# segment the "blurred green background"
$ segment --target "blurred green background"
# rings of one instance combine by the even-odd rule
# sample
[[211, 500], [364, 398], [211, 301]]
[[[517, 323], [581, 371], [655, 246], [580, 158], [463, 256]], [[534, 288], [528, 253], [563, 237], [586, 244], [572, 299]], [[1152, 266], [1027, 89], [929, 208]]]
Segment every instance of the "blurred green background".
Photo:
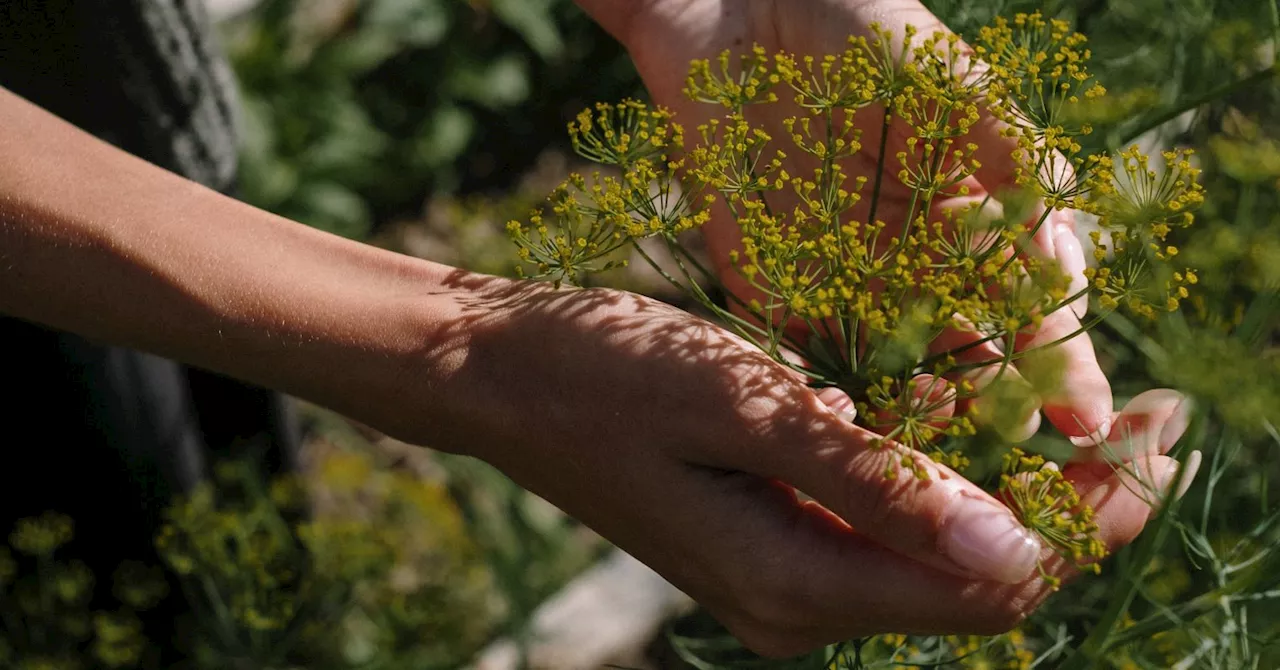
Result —
[[[1202, 450], [1206, 463], [1186, 499], [1106, 565], [1102, 575], [1073, 584], [1043, 607], [1017, 636], [986, 640], [916, 640], [917, 667], [1280, 668], [1280, 523], [1273, 492], [1280, 480], [1280, 357], [1275, 354], [1280, 320], [1280, 87], [1275, 76], [1280, 14], [1273, 0], [929, 0], [925, 3], [961, 34], [971, 34], [995, 16], [1036, 9], [1067, 19], [1090, 37], [1095, 72], [1111, 93], [1093, 140], [1098, 151], [1140, 140], [1146, 147], [1189, 146], [1197, 150], [1208, 198], [1197, 224], [1177, 242], [1202, 278], [1191, 308], [1148, 324], [1113, 315], [1092, 336], [1120, 403], [1152, 386], [1172, 386], [1193, 396], [1198, 410], [1175, 455]], [[505, 220], [523, 216], [578, 162], [570, 151], [564, 124], [588, 104], [644, 94], [624, 51], [567, 0], [262, 0], [222, 20], [220, 29], [240, 82], [244, 115], [241, 196], [251, 203], [306, 224], [415, 255], [487, 272], [510, 273], [516, 255], [501, 231]], [[313, 465], [303, 476], [321, 501], [354, 495], [372, 510], [359, 531], [384, 543], [370, 559], [417, 575], [410, 601], [392, 582], [396, 570], [323, 572], [322, 583], [364, 595], [337, 609], [288, 579], [270, 592], [343, 623], [295, 635], [216, 613], [218, 599], [246, 591], [238, 572], [258, 570], [255, 532], [270, 536], [279, 561], [309, 561], [273, 505], [259, 495], [224, 507], [206, 505], [179, 530], [183, 546], [226, 546], [245, 551], [214, 563], [222, 573], [193, 576], [211, 608], [199, 615], [223, 636], [202, 637], [200, 668], [457, 668], [487, 642], [503, 634], [524, 642], [536, 606], [601, 554], [603, 543], [482, 464], [393, 443], [318, 408], [307, 407]], [[86, 618], [71, 629], [50, 618], [50, 630], [72, 631], [46, 644], [85, 651], [84, 668], [150, 666], [104, 661], [103, 648], [118, 660], [140, 644], [128, 610], [96, 633]], [[692, 668], [767, 667], [732, 644], [714, 624], [695, 617], [677, 623], [669, 640]], [[23, 610], [5, 599], [10, 582], [35, 594], [59, 587], [61, 557], [44, 574], [21, 574], [0, 547], [0, 618]], [[401, 549], [424, 518], [447, 530], [447, 547]], [[31, 639], [0, 639], [0, 668], [16, 666]], [[636, 274], [603, 278], [609, 284], [655, 293], [658, 285]], [[1060, 454], [1065, 443], [1044, 430], [1029, 448]], [[902, 667], [872, 644], [862, 661], [881, 667]], [[829, 667], [817, 656], [785, 667]], [[308, 634], [330, 646], [298, 647]], [[245, 659], [247, 644], [270, 660]], [[453, 609], [424, 615], [434, 601]]]
[[[1209, 198], [1196, 226], [1177, 241], [1202, 279], [1191, 309], [1149, 324], [1114, 315], [1093, 334], [1103, 364], [1113, 382], [1119, 403], [1152, 386], [1172, 386], [1193, 396], [1199, 410], [1176, 455], [1203, 450], [1207, 466], [1178, 514], [1167, 514], [1138, 544], [1120, 553], [1100, 578], [1084, 580], [1050, 602], [1027, 626], [1022, 648], [1034, 650], [1038, 667], [1211, 668], [1280, 667], [1271, 645], [1280, 633], [1280, 611], [1271, 603], [1279, 586], [1277, 516], [1272, 500], [1280, 441], [1280, 358], [1274, 355], [1280, 316], [1280, 144], [1280, 88], [1275, 77], [1280, 15], [1273, 0], [927, 0], [926, 4], [956, 31], [969, 36], [996, 16], [1035, 10], [1066, 19], [1090, 38], [1094, 72], [1111, 93], [1092, 140], [1098, 152], [1140, 141], [1149, 151], [1177, 145], [1196, 148]], [[242, 178], [249, 201], [309, 224], [424, 256], [489, 272], [510, 272], [512, 252], [499, 230], [506, 219], [523, 216], [573, 164], [563, 125], [588, 103], [643, 93], [624, 52], [567, 0], [338, 0], [303, 4], [289, 0], [268, 0], [224, 25], [228, 48], [242, 82], [248, 121]], [[757, 667], [737, 651], [697, 660], [716, 632], [702, 631], [683, 652], [698, 667]], [[987, 647], [962, 663], [936, 663], [922, 667], [1025, 667]], [[1060, 455], [1064, 443], [1045, 431], [1030, 447]], [[646, 284], [623, 277], [605, 281], [646, 291]]]
[[565, 122], [581, 108], [596, 100], [611, 100], [640, 93], [638, 78], [620, 46], [566, 0], [306, 0], [266, 0], [250, 11], [223, 24], [227, 48], [241, 81], [246, 117], [242, 183], [246, 200], [284, 215], [349, 237], [364, 237], [398, 219], [420, 216], [425, 202], [439, 196], [507, 191], [549, 151], [566, 149]]

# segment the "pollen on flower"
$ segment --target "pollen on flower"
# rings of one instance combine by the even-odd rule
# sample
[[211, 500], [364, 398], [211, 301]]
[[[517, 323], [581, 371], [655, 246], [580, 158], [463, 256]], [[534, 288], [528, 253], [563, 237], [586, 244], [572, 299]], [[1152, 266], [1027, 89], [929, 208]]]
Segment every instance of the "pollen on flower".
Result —
[[[1083, 505], [1074, 487], [1064, 477], [1059, 469], [1048, 464], [1042, 456], [1029, 454], [1016, 447], [1003, 456], [1003, 471], [1000, 478], [999, 493], [1010, 509], [1023, 525], [1037, 535], [1045, 544], [1066, 561], [1080, 569], [1098, 572], [1098, 561], [1107, 555], [1107, 548], [1097, 537], [1098, 530], [1092, 508]], [[1042, 577], [1055, 589], [1060, 582], [1059, 578], [1042, 571]]]
[[[529, 220], [507, 226], [521, 257], [544, 278], [572, 284], [612, 266], [619, 251], [629, 247], [736, 333], [818, 388], [837, 387], [855, 401], [858, 425], [876, 431], [888, 479], [927, 478], [929, 461], [966, 469], [972, 456], [962, 447], [976, 436], [1017, 434], [975, 401], [1010, 385], [969, 381], [979, 370], [1008, 370], [1018, 357], [1048, 356], [1056, 343], [1014, 353], [1015, 339], [1086, 294], [1101, 313], [1121, 309], [1152, 319], [1194, 299], [1198, 275], [1179, 265], [1172, 232], [1191, 224], [1204, 197], [1194, 154], [1180, 149], [1149, 158], [1133, 146], [1113, 155], [1085, 150], [1094, 112], [1107, 104], [1105, 89], [1088, 69], [1090, 49], [1065, 22], [1032, 13], [999, 20], [981, 31], [968, 51], [953, 34], [905, 32], [899, 36], [873, 25], [867, 37], [851, 37], [837, 54], [771, 53], [757, 45], [745, 54], [726, 53], [692, 63], [684, 90], [704, 120], [686, 135], [672, 112], [631, 100], [586, 109], [569, 127], [578, 154], [615, 169], [616, 175], [572, 175]], [[1092, 570], [1103, 553], [1090, 512], [1058, 472], [1016, 450], [999, 485], [1022, 521], [1069, 561]], [[1079, 288], [1055, 263], [1028, 252], [1055, 210], [1079, 209], [1099, 217], [1100, 229], [1089, 234], [1096, 266], [1084, 271], [1085, 285]], [[942, 204], [973, 193], [983, 148], [975, 130], [985, 117], [1004, 122], [1016, 188], [990, 200], [944, 210]], [[706, 265], [684, 245], [679, 234], [708, 224], [717, 215], [736, 228], [736, 250]], [[637, 244], [645, 239], [669, 250], [672, 264], [661, 266]], [[1013, 394], [1005, 404], [1024, 410], [1026, 395]], [[959, 380], [921, 387], [920, 377]], [[956, 411], [962, 402], [980, 411]]]

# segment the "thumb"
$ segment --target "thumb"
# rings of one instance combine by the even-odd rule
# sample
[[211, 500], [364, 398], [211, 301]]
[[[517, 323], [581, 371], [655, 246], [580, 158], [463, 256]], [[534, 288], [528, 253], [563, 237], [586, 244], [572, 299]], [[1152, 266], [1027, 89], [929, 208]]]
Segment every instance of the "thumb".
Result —
[[736, 466], [788, 483], [844, 519], [858, 533], [886, 547], [931, 566], [964, 577], [1010, 583], [1022, 582], [1035, 571], [1041, 547], [1038, 539], [1018, 522], [1008, 508], [954, 471], [924, 456], [843, 420], [809, 391], [798, 421], [788, 422], [799, 431], [785, 436], [786, 447], [743, 449], [739, 455], [754, 461]]

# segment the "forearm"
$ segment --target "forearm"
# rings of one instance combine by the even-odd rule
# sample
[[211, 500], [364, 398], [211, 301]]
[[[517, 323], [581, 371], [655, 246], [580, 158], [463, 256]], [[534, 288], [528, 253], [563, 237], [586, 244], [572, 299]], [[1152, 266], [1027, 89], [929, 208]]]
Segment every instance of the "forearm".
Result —
[[452, 270], [338, 238], [274, 216], [215, 193], [111, 148], [0, 88], [0, 312], [116, 344], [144, 349], [311, 399], [376, 423], [397, 399], [432, 387], [432, 373], [447, 377], [449, 361], [460, 353], [449, 340], [456, 295], [442, 285]]

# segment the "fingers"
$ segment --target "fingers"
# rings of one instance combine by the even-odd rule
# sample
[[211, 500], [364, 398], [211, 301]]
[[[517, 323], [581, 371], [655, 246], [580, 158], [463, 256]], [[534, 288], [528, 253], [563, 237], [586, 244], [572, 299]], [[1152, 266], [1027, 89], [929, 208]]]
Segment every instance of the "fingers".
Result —
[[1086, 267], [1086, 261], [1081, 243], [1075, 231], [1072, 211], [1062, 210], [1051, 215], [1053, 252], [1061, 270], [1069, 279], [1067, 296], [1078, 296], [1069, 304], [1077, 319], [1083, 320], [1088, 309], [1088, 296], [1085, 291], [1088, 287], [1088, 281], [1084, 274]]
[[[760, 511], [773, 521], [754, 520], [723, 532], [738, 540], [733, 549], [742, 552], [741, 571], [751, 584], [737, 593], [749, 594], [744, 602], [714, 602], [710, 610], [756, 653], [779, 657], [796, 655], [827, 643], [889, 631], [914, 634], [961, 633], [992, 635], [1014, 628], [1054, 591], [1038, 574], [1017, 584], [972, 581], [909, 560], [856, 532], [823, 506], [772, 493], [767, 506], [753, 496], [752, 484], [744, 484], [737, 508]], [[1104, 475], [1089, 469], [1101, 464], [1070, 467], [1065, 473], [1097, 515], [1098, 537], [1112, 552], [1133, 540], [1163, 500], [1186, 492], [1199, 460], [1191, 457], [1185, 468], [1166, 456], [1144, 457], [1136, 474], [1106, 470]], [[1045, 549], [1042, 567], [1046, 573], [1064, 581], [1078, 577], [1078, 568]], [[764, 556], [748, 547], [777, 546], [778, 552]], [[773, 542], [759, 531], [775, 528], [781, 535]]]
[[[1201, 463], [1200, 451], [1192, 452], [1187, 458], [1185, 467], [1165, 455], [1183, 435], [1189, 423], [1190, 400], [1178, 392], [1167, 389], [1155, 389], [1136, 396], [1117, 414], [1106, 443], [1117, 452], [1124, 450], [1133, 460], [1119, 464], [1104, 459], [1103, 447], [1081, 451], [1089, 460], [1069, 463], [1063, 471], [1064, 477], [1074, 485], [1083, 503], [1094, 508], [1101, 538], [1111, 551], [1132, 541], [1151, 517], [1169, 500], [1179, 498], [1187, 491]], [[1076, 568], [1056, 559], [1046, 564], [1047, 571], [1060, 577], [1073, 577]]]
[[956, 375], [954, 381], [958, 384], [968, 383], [978, 396], [960, 400], [956, 411], [969, 413], [977, 423], [992, 428], [1003, 439], [1012, 443], [1019, 443], [1028, 439], [1038, 431], [1041, 421], [1040, 413], [1041, 401], [1035, 390], [1014, 366], [1003, 364], [1004, 356], [995, 342], [987, 339], [970, 325], [947, 329], [930, 346], [931, 353], [951, 352], [959, 365], [966, 366], [966, 370]]
[[1185, 430], [1189, 422], [1192, 405], [1191, 400], [1182, 394], [1169, 389], [1153, 389], [1132, 398], [1122, 410], [1113, 415], [1112, 426], [1105, 441], [1080, 446], [1072, 460], [1078, 462], [1126, 461], [1147, 456], [1164, 454], [1170, 450]]
[[[1093, 434], [1104, 435], [1109, 426], [1103, 426], [1112, 409], [1110, 386], [1097, 362], [1091, 340], [1082, 331], [1080, 319], [1088, 300], [1081, 296], [1068, 306], [1050, 312], [1037, 329], [1020, 335], [1015, 342], [1015, 352], [1024, 352], [1016, 370], [1007, 370], [997, 376], [992, 370], [976, 369], [968, 378], [976, 385], [989, 384], [994, 378], [1018, 383], [1028, 379], [1042, 396], [1045, 412], [1056, 427], [1071, 438]], [[1056, 260], [1069, 279], [1068, 296], [1074, 295], [1087, 285], [1084, 275], [1085, 262], [1079, 241], [1075, 237], [1071, 212], [1054, 210], [1037, 229], [1032, 250], [1044, 258]], [[935, 353], [962, 349], [956, 361], [971, 364], [1004, 359], [993, 343], [974, 346], [981, 336], [972, 329], [956, 328], [943, 335], [930, 349]], [[1025, 439], [1039, 429], [1037, 407], [1018, 407], [1024, 414], [1020, 423], [1003, 422], [1002, 437], [1015, 441]], [[995, 218], [1003, 215], [999, 204], [989, 200], [978, 200], [982, 195], [950, 199], [944, 206], [957, 211], [981, 201], [981, 216]], [[1046, 351], [1032, 353], [1033, 349], [1055, 343], [1073, 334], [1071, 338]], [[1002, 399], [991, 396], [987, 403], [1006, 407], [1008, 398]], [[1010, 430], [1019, 425], [1022, 430]]]
[[[1014, 348], [1020, 359], [1011, 379], [1027, 378], [1041, 394], [1046, 415], [1057, 428], [1069, 437], [1106, 434], [1110, 427], [1106, 422], [1113, 408], [1110, 386], [1098, 363], [1091, 340], [1083, 330], [1081, 319], [1087, 306], [1087, 297], [1082, 295], [1063, 308], [1056, 309], [1045, 315], [1039, 326], [1017, 336]], [[1067, 297], [1075, 295], [1087, 287], [1084, 256], [1068, 211], [1049, 212], [1045, 221], [1035, 232], [1035, 248], [1044, 258], [1056, 260], [1060, 269], [1069, 279]], [[1001, 355], [980, 358], [993, 347], [985, 346], [968, 349], [964, 362], [971, 363], [1002, 359]], [[1038, 428], [1028, 414], [1021, 437], [1026, 438]], [[935, 345], [934, 352], [960, 348], [972, 343], [957, 341], [953, 346]], [[976, 374], [975, 382], [992, 376], [989, 371]], [[959, 339], [963, 339], [965, 329], [955, 329]], [[1004, 436], [1010, 440], [1020, 435]]]
[[835, 412], [842, 419], [851, 422], [855, 420], [857, 416], [855, 403], [846, 393], [837, 388], [829, 387], [818, 392], [818, 398], [830, 409]]
[[630, 2], [623, 0], [577, 0], [577, 4], [589, 15], [616, 39], [626, 44], [632, 29], [636, 13], [642, 3]]
[[[912, 378], [906, 387], [898, 390], [897, 406], [908, 410], [912, 420], [905, 421], [899, 412], [882, 410], [877, 412], [870, 426], [873, 431], [901, 443], [921, 445], [941, 438], [956, 410], [956, 395], [953, 387], [947, 380], [928, 374], [919, 374]], [[901, 436], [901, 432], [909, 432], [910, 439]]]
[[[1110, 386], [1098, 365], [1092, 343], [1086, 334], [1082, 332], [1060, 344], [1053, 355], [1030, 354], [1018, 366], [1025, 373], [1041, 373], [1040, 377], [1055, 376], [1050, 368], [1056, 364], [1062, 365], [1061, 379], [1045, 397], [1045, 414], [1057, 428], [1069, 437], [1106, 434], [1109, 429], [1106, 420], [1112, 405]], [[1042, 216], [1045, 220], [1035, 228], [1033, 238], [1035, 249], [1042, 258], [1054, 260], [1068, 279], [1067, 297], [1076, 296], [1065, 309], [1059, 309], [1046, 316], [1040, 327], [1028, 336], [1020, 337], [1016, 351], [1025, 351], [1052, 343], [1079, 331], [1087, 309], [1085, 258], [1082, 246], [1075, 234], [1072, 210], [1056, 210], [1045, 213], [1041, 205], [1037, 220]], [[1012, 156], [1013, 140], [1003, 135], [1004, 124], [989, 116], [975, 127], [974, 141], [978, 146], [983, 166], [975, 177], [989, 193], [997, 194], [1014, 185], [1017, 162]], [[1069, 163], [1060, 157], [1055, 163], [1054, 180], [1074, 179]]]
[[[957, 576], [909, 559], [857, 531], [818, 503], [797, 501], [793, 494], [754, 478], [717, 475], [705, 470], [690, 470], [670, 482], [679, 489], [665, 492], [668, 502], [686, 510], [676, 529], [664, 528], [665, 536], [697, 544], [700, 551], [723, 560], [722, 574], [688, 570], [702, 562], [666, 554], [656, 559], [661, 573], [667, 565], [679, 566], [673, 582], [703, 604], [747, 646], [762, 655], [777, 657], [796, 655], [830, 642], [885, 632], [936, 633], [962, 631], [992, 634], [1012, 628], [1026, 613], [1006, 599], [989, 597], [991, 584]], [[643, 547], [637, 556], [649, 563], [658, 551]]]
[[755, 445], [740, 445], [723, 455], [721, 463], [710, 463], [788, 482], [831, 510], [869, 540], [941, 570], [966, 577], [1014, 583], [1024, 579], [1034, 570], [1040, 543], [997, 500], [948, 468], [839, 418], [808, 390], [794, 399], [793, 416], [781, 418], [769, 409], [756, 408], [751, 413], [760, 417]]
[[1072, 309], [1062, 308], [1045, 315], [1039, 326], [1028, 332], [1020, 333], [1015, 342], [1015, 351], [1020, 353], [1018, 368], [1041, 393], [1046, 416], [1056, 428], [1079, 445], [1099, 440], [1111, 430], [1113, 399], [1109, 382], [1098, 364], [1094, 347]]

